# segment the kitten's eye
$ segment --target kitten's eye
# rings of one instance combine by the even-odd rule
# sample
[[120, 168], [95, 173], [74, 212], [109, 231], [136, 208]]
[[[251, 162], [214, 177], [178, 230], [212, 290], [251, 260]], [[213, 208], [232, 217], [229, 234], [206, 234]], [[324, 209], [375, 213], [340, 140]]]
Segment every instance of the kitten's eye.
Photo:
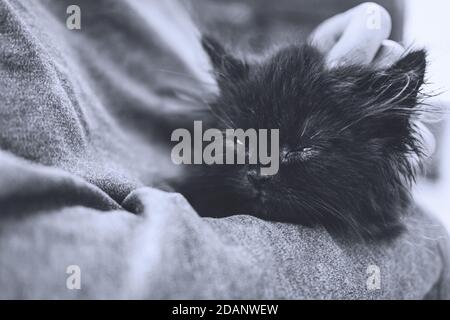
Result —
[[305, 161], [310, 159], [318, 155], [319, 154], [319, 150], [313, 147], [305, 147], [289, 152], [286, 156], [287, 160], [290, 161]]

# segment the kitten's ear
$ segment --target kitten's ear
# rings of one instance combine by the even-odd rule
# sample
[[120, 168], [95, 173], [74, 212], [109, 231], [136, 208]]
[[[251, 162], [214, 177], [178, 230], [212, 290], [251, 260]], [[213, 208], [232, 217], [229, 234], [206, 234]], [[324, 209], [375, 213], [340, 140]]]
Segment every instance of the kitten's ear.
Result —
[[231, 80], [235, 80], [240, 79], [246, 76], [248, 72], [248, 65], [244, 62], [236, 58], [227, 52], [221, 44], [215, 39], [211, 37], [207, 36], [202, 36], [202, 45], [209, 57], [214, 69], [217, 73], [217, 77]]
[[421, 87], [424, 83], [424, 80], [426, 68], [426, 52], [423, 50], [419, 50], [408, 53], [393, 65], [386, 70], [380, 71], [376, 77], [379, 88], [378, 92], [382, 91], [380, 98], [393, 104], [399, 104], [403, 107], [414, 107], [416, 104], [418, 95]]

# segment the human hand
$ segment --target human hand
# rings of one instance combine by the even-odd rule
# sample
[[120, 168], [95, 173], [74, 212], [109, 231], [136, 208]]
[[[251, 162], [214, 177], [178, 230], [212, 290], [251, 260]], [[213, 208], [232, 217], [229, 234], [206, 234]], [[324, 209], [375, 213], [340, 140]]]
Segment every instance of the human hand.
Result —
[[[392, 26], [391, 18], [387, 10], [377, 4], [368, 2], [357, 6], [347, 11], [330, 18], [319, 25], [309, 38], [310, 42], [320, 51], [326, 56], [327, 64], [331, 67], [348, 64], [372, 64], [378, 67], [387, 67], [397, 61], [405, 53], [405, 49], [398, 43], [388, 39], [390, 35]], [[414, 124], [417, 128], [417, 132], [422, 142], [424, 155], [426, 157], [430, 157], [433, 153], [436, 145], [434, 136], [430, 131], [421, 121], [415, 120]], [[415, 165], [419, 165], [420, 159], [415, 156], [411, 155], [411, 162]]]

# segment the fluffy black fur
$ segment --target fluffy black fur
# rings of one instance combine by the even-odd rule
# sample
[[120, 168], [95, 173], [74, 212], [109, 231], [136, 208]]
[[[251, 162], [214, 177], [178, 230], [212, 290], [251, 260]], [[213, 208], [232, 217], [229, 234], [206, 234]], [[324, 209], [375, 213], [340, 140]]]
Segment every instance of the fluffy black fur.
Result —
[[426, 68], [426, 55], [424, 51], [412, 51], [390, 67], [383, 69], [359, 65], [328, 68], [325, 64], [323, 55], [310, 45], [282, 47], [275, 53], [259, 62], [242, 61], [229, 53], [216, 41], [210, 38], [203, 38], [203, 44], [213, 64], [221, 92], [210, 108], [218, 121], [211, 126], [224, 129], [229, 128], [280, 129], [280, 168], [277, 175], [266, 177], [259, 176], [254, 166], [236, 165], [186, 166], [186, 173], [181, 182], [175, 183], [175, 189], [183, 194], [201, 215], [216, 216], [235, 214], [250, 214], [269, 220], [297, 223], [309, 226], [322, 225], [333, 233], [356, 236], [362, 238], [389, 239], [402, 231], [401, 215], [406, 212], [410, 202], [409, 188], [416, 174], [406, 155], [413, 153], [421, 154], [421, 147], [410, 119], [420, 111], [419, 96]]

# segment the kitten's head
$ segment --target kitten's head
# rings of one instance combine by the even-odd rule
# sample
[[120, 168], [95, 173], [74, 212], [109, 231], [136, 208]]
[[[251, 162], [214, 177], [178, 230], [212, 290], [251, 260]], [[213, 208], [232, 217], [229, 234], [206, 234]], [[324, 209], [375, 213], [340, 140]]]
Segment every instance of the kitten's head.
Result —
[[[382, 69], [359, 65], [328, 68], [321, 53], [309, 45], [284, 47], [260, 62], [249, 62], [238, 59], [229, 53], [215, 39], [203, 38], [203, 45], [211, 60], [220, 89], [220, 95], [211, 107], [219, 122], [219, 128], [280, 129], [280, 165], [278, 173], [272, 176], [261, 176], [255, 166], [235, 165], [214, 165], [202, 169], [200, 175], [194, 175], [198, 182], [187, 194], [195, 208], [212, 215], [221, 209], [230, 214], [252, 214], [272, 220], [294, 222], [310, 225], [320, 224], [333, 231], [350, 233], [365, 237], [393, 234], [400, 230], [399, 216], [409, 202], [409, 182], [414, 179], [414, 170], [408, 160], [408, 154], [420, 152], [421, 148], [410, 119], [419, 112], [418, 94], [423, 83], [426, 66], [425, 51], [410, 52], [390, 67]], [[197, 188], [205, 188], [201, 193]]]

